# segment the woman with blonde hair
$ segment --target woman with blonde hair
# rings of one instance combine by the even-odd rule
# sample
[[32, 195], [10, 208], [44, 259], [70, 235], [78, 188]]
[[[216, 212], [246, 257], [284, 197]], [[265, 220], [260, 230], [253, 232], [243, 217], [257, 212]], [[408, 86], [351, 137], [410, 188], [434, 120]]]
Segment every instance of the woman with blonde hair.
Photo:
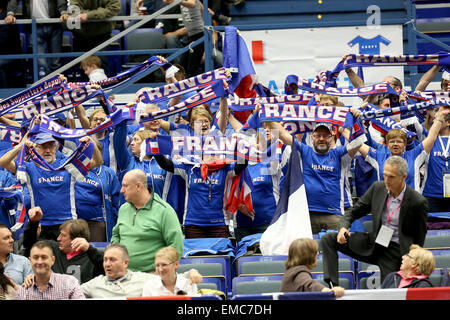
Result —
[[156, 274], [152, 275], [150, 279], [146, 283], [143, 288], [142, 296], [154, 296], [177, 295], [192, 295], [197, 294], [198, 289], [196, 284], [191, 284], [190, 280], [177, 273], [177, 270], [179, 266], [179, 256], [177, 250], [169, 245], [168, 247], [164, 247], [158, 250], [155, 255], [155, 266]]
[[287, 260], [285, 264], [286, 270], [283, 276], [280, 291], [283, 292], [313, 292], [317, 291], [324, 292], [333, 291], [336, 297], [340, 297], [344, 295], [345, 289], [338, 286], [333, 287], [332, 289], [328, 288], [312, 278], [311, 270], [315, 268], [317, 264], [318, 245], [315, 240], [308, 238], [301, 238], [293, 241], [289, 247]]
[[402, 263], [398, 272], [393, 272], [387, 275], [380, 288], [405, 288], [428, 287], [433, 287], [432, 283], [429, 281], [429, 277], [435, 269], [435, 260], [432, 252], [417, 245], [414, 244], [410, 246], [410, 252], [402, 256]]

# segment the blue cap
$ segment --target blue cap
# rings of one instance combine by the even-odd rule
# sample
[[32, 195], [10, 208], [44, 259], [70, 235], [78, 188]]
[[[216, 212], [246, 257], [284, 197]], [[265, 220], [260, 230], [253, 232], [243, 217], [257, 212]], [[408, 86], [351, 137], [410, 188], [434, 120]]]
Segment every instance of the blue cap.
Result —
[[313, 132], [314, 131], [320, 127], [324, 127], [330, 131], [330, 133], [331, 133], [333, 129], [332, 130], [332, 125], [329, 123], [323, 122], [319, 122], [315, 124], [314, 128]]
[[44, 144], [44, 143], [53, 141], [56, 142], [56, 141], [51, 134], [45, 133], [40, 133], [36, 135], [34, 141], [37, 144]]

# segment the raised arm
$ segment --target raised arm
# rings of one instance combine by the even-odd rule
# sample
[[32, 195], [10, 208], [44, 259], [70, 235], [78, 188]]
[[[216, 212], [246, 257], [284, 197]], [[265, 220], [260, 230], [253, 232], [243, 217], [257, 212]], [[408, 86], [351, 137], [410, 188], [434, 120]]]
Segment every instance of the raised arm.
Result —
[[440, 110], [436, 113], [434, 121], [429, 131], [428, 135], [422, 142], [423, 147], [427, 154], [429, 154], [438, 136], [441, 129], [446, 125], [445, 116], [445, 115], [450, 113], [450, 109], [444, 109], [440, 108], [442, 109]]

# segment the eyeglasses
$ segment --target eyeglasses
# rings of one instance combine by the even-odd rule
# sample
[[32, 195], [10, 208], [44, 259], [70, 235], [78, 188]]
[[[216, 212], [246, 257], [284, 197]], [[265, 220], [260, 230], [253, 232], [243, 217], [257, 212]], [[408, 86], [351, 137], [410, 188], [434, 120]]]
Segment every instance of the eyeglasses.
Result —
[[163, 269], [168, 267], [170, 265], [174, 263], [175, 262], [170, 262], [172, 263], [164, 264], [155, 264], [155, 269], [159, 268], [163, 268]]
[[312, 136], [317, 139], [327, 139], [331, 138], [331, 134], [313, 134]]
[[406, 254], [404, 255], [411, 259], [415, 261], [415, 258], [408, 254]]
[[209, 124], [210, 123], [209, 120], [196, 120], [195, 119], [194, 124], [203, 124], [201, 125], [205, 124]]
[[402, 140], [389, 140], [388, 144], [404, 144], [404, 141]]
[[99, 118], [95, 117], [91, 120], [94, 122], [104, 122], [105, 120], [105, 118]]

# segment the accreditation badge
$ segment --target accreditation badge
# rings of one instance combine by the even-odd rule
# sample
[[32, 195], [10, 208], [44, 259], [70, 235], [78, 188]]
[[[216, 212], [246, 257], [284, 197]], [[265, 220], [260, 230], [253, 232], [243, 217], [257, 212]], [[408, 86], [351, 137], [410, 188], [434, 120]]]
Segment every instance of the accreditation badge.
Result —
[[443, 194], [444, 198], [450, 198], [450, 170], [445, 170], [443, 174]]

